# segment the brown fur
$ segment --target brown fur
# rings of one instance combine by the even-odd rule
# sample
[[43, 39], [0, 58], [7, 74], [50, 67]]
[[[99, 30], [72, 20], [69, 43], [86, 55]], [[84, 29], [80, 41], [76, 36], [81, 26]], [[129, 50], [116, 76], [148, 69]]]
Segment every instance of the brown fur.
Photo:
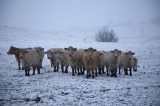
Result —
[[10, 48], [8, 52], [6, 53], [9, 55], [15, 55], [15, 57], [17, 61], [18, 65], [18, 69], [20, 70], [21, 68], [20, 63], [21, 61], [19, 56], [20, 54], [20, 50], [30, 49], [32, 48], [19, 48], [12, 46], [10, 46]]
[[91, 75], [93, 79], [94, 77], [94, 73], [95, 75], [94, 71], [96, 67], [96, 61], [94, 60], [96, 60], [94, 56], [95, 56], [94, 53], [96, 50], [97, 49], [89, 48], [87, 49], [85, 49], [85, 53], [83, 55], [83, 62], [86, 69], [87, 74], [86, 77], [87, 78], [89, 78]]

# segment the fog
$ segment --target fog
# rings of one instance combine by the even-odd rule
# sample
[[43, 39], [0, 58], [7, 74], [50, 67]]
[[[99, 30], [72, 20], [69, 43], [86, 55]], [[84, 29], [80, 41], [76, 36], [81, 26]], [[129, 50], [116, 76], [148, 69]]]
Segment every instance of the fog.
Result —
[[120, 27], [138, 25], [136, 26], [142, 25], [146, 26], [147, 25], [151, 26], [149, 25], [155, 26], [159, 28], [160, 24], [160, 15], [159, 11], [160, 9], [159, 4], [160, 4], [159, 0], [0, 0], [0, 25], [5, 25], [14, 27], [25, 28], [35, 30], [44, 31], [61, 30], [66, 30], [74, 28], [81, 28], [88, 29], [97, 28], [101, 26], [106, 25], [110, 27]]

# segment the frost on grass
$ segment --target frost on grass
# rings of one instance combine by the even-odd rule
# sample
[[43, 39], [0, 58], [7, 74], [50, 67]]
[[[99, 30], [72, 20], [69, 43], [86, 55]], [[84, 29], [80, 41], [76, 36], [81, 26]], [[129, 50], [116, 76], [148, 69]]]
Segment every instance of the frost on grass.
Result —
[[[159, 101], [160, 93], [160, 55], [159, 51], [160, 45], [159, 46], [160, 39], [121, 39], [121, 41], [116, 43], [111, 43], [87, 42], [83, 42], [83, 38], [86, 36], [77, 36], [71, 39], [65, 35], [66, 39], [62, 41], [63, 36], [54, 36], [49, 34], [30, 32], [13, 29], [5, 30], [4, 27], [2, 31], [0, 28], [0, 35], [6, 34], [0, 39], [1, 43], [0, 48], [1, 52], [0, 59], [0, 105], [8, 106], [12, 105], [14, 106], [31, 105], [35, 106], [39, 105], [72, 106], [111, 106], [115, 105], [122, 106], [139, 106], [137, 105], [146, 106], [156, 106], [160, 105], [160, 99]], [[71, 68], [69, 68], [69, 72], [68, 74], [60, 72], [53, 72], [53, 68], [50, 67], [50, 63], [46, 56], [44, 57], [42, 73], [39, 75], [32, 75], [29, 77], [25, 77], [23, 70], [17, 70], [17, 64], [14, 56], [11, 56], [6, 54], [8, 50], [11, 45], [19, 47], [32, 47], [39, 46], [44, 47], [46, 52], [49, 48], [58, 47], [67, 47], [71, 45], [75, 47], [82, 48], [86, 48], [91, 46], [99, 50], [111, 50], [116, 48], [124, 51], [131, 50], [135, 52], [138, 57], [139, 61], [139, 66], [138, 71], [133, 73], [133, 76], [125, 76], [123, 73], [116, 78], [107, 77], [106, 75], [99, 76], [94, 79], [86, 79], [85, 76], [72, 76]]]

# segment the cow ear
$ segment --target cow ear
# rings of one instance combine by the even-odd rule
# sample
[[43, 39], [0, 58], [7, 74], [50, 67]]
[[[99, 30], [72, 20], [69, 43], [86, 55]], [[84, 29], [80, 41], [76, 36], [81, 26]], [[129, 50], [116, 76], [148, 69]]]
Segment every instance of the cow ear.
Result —
[[36, 49], [36, 52], [39, 53], [40, 53], [40, 50]]
[[29, 52], [25, 50], [24, 53], [28, 53]]
[[89, 49], [85, 49], [85, 52], [89, 51], [87, 50]]
[[63, 48], [66, 50], [68, 50], [68, 48]]
[[135, 53], [132, 53], [133, 56]]
[[76, 48], [72, 49], [75, 51], [78, 49]]
[[96, 49], [93, 49], [93, 51], [96, 51]]
[[61, 51], [58, 52], [61, 54], [63, 54], [63, 52]]

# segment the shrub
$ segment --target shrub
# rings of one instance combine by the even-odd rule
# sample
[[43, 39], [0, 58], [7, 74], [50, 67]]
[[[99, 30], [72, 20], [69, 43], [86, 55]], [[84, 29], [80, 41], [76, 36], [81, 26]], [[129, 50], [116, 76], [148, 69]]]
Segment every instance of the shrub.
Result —
[[101, 42], [118, 42], [118, 38], [117, 38], [115, 33], [114, 30], [110, 29], [112, 30], [107, 29], [109, 28], [103, 27], [99, 30], [98, 31], [95, 36], [96, 37], [96, 41]]

